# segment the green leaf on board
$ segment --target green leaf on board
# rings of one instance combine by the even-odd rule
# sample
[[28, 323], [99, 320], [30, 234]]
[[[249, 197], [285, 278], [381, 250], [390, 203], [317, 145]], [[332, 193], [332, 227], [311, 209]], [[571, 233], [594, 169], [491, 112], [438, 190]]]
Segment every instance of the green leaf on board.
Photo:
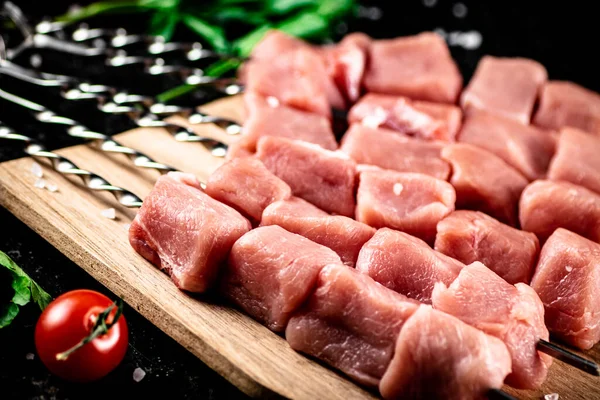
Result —
[[275, 14], [283, 15], [295, 10], [309, 6], [313, 6], [319, 2], [315, 0], [267, 0], [266, 4], [269, 11]]
[[165, 11], [167, 10], [160, 10], [155, 13], [152, 18], [150, 24], [149, 31], [148, 33], [155, 36], [162, 36], [168, 42], [172, 37], [178, 22], [179, 22], [179, 13], [175, 10]]
[[216, 50], [220, 52], [225, 52], [229, 50], [229, 43], [222, 28], [211, 24], [191, 14], [183, 14], [182, 19], [183, 23], [190, 29], [195, 32], [212, 46]]

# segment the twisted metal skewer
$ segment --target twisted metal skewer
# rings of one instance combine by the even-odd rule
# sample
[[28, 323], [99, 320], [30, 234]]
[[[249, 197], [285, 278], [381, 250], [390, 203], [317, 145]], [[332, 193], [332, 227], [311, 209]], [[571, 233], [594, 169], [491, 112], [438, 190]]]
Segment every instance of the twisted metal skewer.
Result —
[[48, 160], [53, 170], [65, 176], [74, 175], [80, 177], [87, 188], [94, 191], [101, 191], [110, 192], [121, 205], [130, 208], [139, 208], [142, 204], [142, 200], [135, 194], [123, 188], [113, 185], [101, 176], [86, 170], [80, 168], [72, 161], [54, 152], [49, 151], [39, 142], [27, 136], [15, 133], [11, 128], [0, 122], [0, 139], [19, 141], [24, 143], [24, 152], [35, 158]]

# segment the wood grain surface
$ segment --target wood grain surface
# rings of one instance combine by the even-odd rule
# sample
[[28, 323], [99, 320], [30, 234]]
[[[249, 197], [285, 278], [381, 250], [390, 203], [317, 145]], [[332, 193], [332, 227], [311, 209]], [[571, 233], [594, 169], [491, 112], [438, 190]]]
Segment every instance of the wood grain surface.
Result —
[[[193, 297], [177, 289], [168, 278], [133, 251], [127, 240], [127, 231], [136, 211], [119, 206], [110, 194], [92, 193], [83, 187], [78, 178], [66, 178], [54, 172], [44, 162], [44, 179], [57, 185], [59, 190], [55, 193], [34, 187], [35, 178], [31, 172], [32, 158], [24, 158], [0, 164], [0, 203], [105, 286], [138, 310], [144, 316], [244, 392], [254, 397], [280, 397], [298, 399], [356, 399], [376, 398], [377, 394], [367, 392], [336, 372], [293, 351], [283, 339], [240, 312], [217, 302], [211, 295]], [[179, 143], [163, 130], [143, 128], [116, 135], [121, 142], [144, 152], [157, 160], [198, 176], [203, 181], [224, 161], [213, 157], [199, 144]], [[151, 189], [159, 173], [134, 167], [125, 156], [104, 154], [90, 145], [81, 145], [57, 151], [81, 167], [97, 173], [116, 185], [125, 187], [143, 198]], [[591, 377], [555, 360], [545, 386], [539, 391], [518, 391], [505, 387], [506, 391], [520, 398], [541, 399], [545, 393], [558, 393], [561, 400], [600, 398], [600, 379]], [[218, 101], [202, 107], [204, 111], [242, 121], [244, 117], [241, 97], [235, 97]], [[214, 126], [197, 126], [193, 129], [200, 134], [217, 138], [229, 143], [235, 140]], [[101, 216], [101, 211], [110, 207], [116, 208], [117, 217], [114, 221]], [[600, 361], [600, 345], [582, 354]], [[45, 267], [61, 268], [56, 265]]]

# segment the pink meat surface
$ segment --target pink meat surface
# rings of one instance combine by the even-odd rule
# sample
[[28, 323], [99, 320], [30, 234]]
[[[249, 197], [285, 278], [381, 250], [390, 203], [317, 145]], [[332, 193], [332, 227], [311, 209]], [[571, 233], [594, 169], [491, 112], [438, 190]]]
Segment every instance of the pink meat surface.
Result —
[[600, 136], [600, 94], [594, 92], [574, 83], [565, 81], [549, 81], [544, 86], [541, 94], [539, 107], [532, 122], [538, 126], [548, 129], [553, 129], [557, 130], [565, 126], [577, 128]]
[[274, 29], [270, 29], [256, 45], [251, 52], [251, 58], [254, 60], [259, 60], [270, 61], [275, 59], [281, 55], [281, 54], [301, 48], [307, 48], [311, 47], [303, 41], [293, 36], [287, 34], [282, 31]]
[[319, 273], [323, 267], [329, 264], [342, 264], [336, 253], [327, 248], [277, 226], [266, 226], [254, 229], [240, 238], [233, 246], [221, 282], [220, 291], [231, 301], [273, 331], [284, 331], [290, 317], [310, 295], [316, 283]]
[[492, 153], [468, 144], [454, 144], [446, 147], [442, 150], [442, 158], [450, 163], [453, 171], [450, 181], [456, 192], [456, 207], [484, 212], [507, 224], [514, 225], [518, 222], [517, 207], [521, 193], [528, 184], [528, 180], [516, 170]]
[[600, 341], [600, 245], [567, 230], [559, 228], [554, 232], [543, 246], [537, 268], [532, 280], [531, 285], [541, 299], [545, 307], [545, 322], [553, 335], [572, 345], [582, 349], [589, 349]]
[[427, 32], [416, 35], [383, 40], [375, 40], [370, 47], [369, 57], [370, 61], [364, 80], [367, 91], [372, 92], [405, 96], [419, 100], [448, 103], [456, 103], [457, 99], [462, 88], [462, 76], [450, 54], [447, 44], [441, 36], [435, 33]]
[[248, 141], [246, 137], [242, 135], [238, 140], [228, 145], [227, 154], [226, 152], [225, 160], [229, 161], [238, 158], [244, 158], [253, 156], [253, 151], [251, 150], [252, 146], [249, 139]]
[[193, 175], [172, 172], [159, 178], [151, 192], [145, 199], [129, 230], [129, 241], [134, 250], [169, 275], [178, 288], [191, 292], [204, 292], [212, 286], [221, 266], [235, 241], [252, 228], [250, 223], [235, 210], [211, 198], [201, 190], [198, 182]]
[[461, 104], [467, 115], [476, 111], [486, 111], [496, 115], [514, 120], [524, 124], [529, 124], [537, 97], [543, 85], [547, 80], [548, 75], [544, 66], [533, 60], [515, 57], [496, 57], [487, 55], [482, 58], [479, 63], [473, 77], [461, 96]]
[[323, 210], [330, 213], [347, 216], [353, 216], [355, 205], [354, 191], [355, 187], [356, 163], [343, 153], [325, 150], [316, 145], [300, 141], [276, 137], [262, 137], [258, 143], [258, 150], [256, 155], [268, 169], [288, 184], [291, 188], [294, 195], [308, 201]]
[[537, 344], [540, 339], [548, 340], [550, 334], [544, 323], [544, 306], [535, 291], [528, 284], [520, 283], [513, 286], [479, 262], [474, 262], [461, 270], [457, 279], [448, 287], [442, 283], [436, 284], [432, 297], [433, 307], [458, 318], [470, 325], [502, 340], [506, 345], [512, 358], [512, 372], [506, 380], [507, 384], [520, 389], [535, 389], [540, 387], [545, 380], [553, 358], [537, 351]]
[[536, 234], [542, 243], [558, 228], [564, 228], [596, 242], [600, 242], [600, 195], [593, 192], [583, 187], [566, 182], [556, 182], [544, 180], [538, 180], [526, 187], [521, 196], [519, 208], [519, 217], [522, 229]]
[[303, 308], [290, 319], [286, 332], [286, 338], [292, 348], [317, 358], [340, 370], [356, 381], [367, 386], [377, 387], [392, 357], [397, 337], [404, 323], [418, 308], [418, 303], [381, 286], [368, 277], [349, 268], [336, 265], [331, 265], [322, 269], [318, 279], [317, 287]]
[[519, 230], [510, 226], [506, 225], [487, 215], [477, 211], [457, 210], [438, 223], [435, 250], [467, 264], [477, 261], [481, 262], [509, 283], [514, 284], [520, 282], [529, 283], [535, 267], [540, 248], [538, 239], [535, 234]]
[[404, 325], [398, 338], [393, 358], [380, 383], [380, 391], [384, 399], [389, 400], [403, 399], [426, 400], [436, 399], [453, 400], [465, 400], [486, 399], [489, 389], [500, 389], [506, 376], [511, 372], [511, 360], [508, 350], [502, 341], [468, 325], [452, 316], [433, 309], [423, 304], [409, 319]]
[[384, 228], [377, 231], [373, 237], [364, 245], [359, 254], [356, 266], [357, 270], [366, 274], [384, 286], [397, 292], [424, 303], [431, 304], [431, 294], [436, 282], [442, 282], [448, 285], [457, 277], [464, 264], [432, 249], [423, 241], [405, 233]]
[[252, 152], [256, 151], [256, 144], [262, 136], [277, 136], [300, 140], [316, 144], [326, 149], [333, 150], [337, 149], [337, 143], [331, 128], [331, 122], [323, 116], [289, 107], [282, 104], [274, 97], [265, 97], [252, 93], [245, 93], [244, 98], [248, 117], [243, 127], [244, 145]]
[[374, 228], [344, 216], [334, 216], [330, 215], [311, 204], [299, 198], [291, 198], [291, 199], [274, 202], [264, 210], [261, 225], [278, 225], [289, 231], [303, 236], [315, 242], [334, 250], [340, 257], [345, 265], [354, 267], [358, 254], [364, 243], [372, 237], [375, 232]]
[[357, 197], [356, 220], [377, 228], [387, 227], [403, 231], [433, 244], [435, 237], [437, 223], [451, 212], [454, 211], [456, 196], [454, 189], [448, 182], [423, 174], [415, 173], [405, 173], [387, 170], [379, 171], [364, 171], [360, 173]]
[[442, 180], [447, 180], [450, 173], [450, 165], [445, 161], [441, 159], [441, 150], [444, 144], [436, 142], [426, 142], [416, 139], [401, 136], [390, 130], [372, 128], [356, 123], [351, 125], [341, 141], [340, 151], [347, 154], [359, 164], [375, 165], [382, 168], [404, 172], [416, 172], [426, 174]]
[[548, 172], [548, 179], [553, 180], [570, 182], [587, 188], [595, 192], [600, 194], [600, 137], [588, 133], [577, 129], [567, 127], [562, 129], [558, 142], [556, 154], [552, 160]]
[[520, 172], [531, 181], [545, 176], [547, 168], [554, 153], [555, 145], [555, 140], [552, 133], [529, 125], [524, 125], [518, 122], [486, 113], [482, 112], [468, 116], [465, 120], [457, 141], [474, 145], [490, 151]]
[[285, 200], [291, 196], [291, 189], [287, 184], [269, 171], [257, 158], [239, 158], [225, 163], [211, 174], [206, 185], [205, 192], [213, 198], [234, 208], [255, 223], [260, 222], [264, 209], [270, 204], [278, 200]]
[[369, 93], [364, 96], [351, 108], [348, 118], [350, 123], [360, 123], [373, 128], [381, 127], [393, 130], [409, 136], [414, 136], [421, 139], [429, 140], [454, 141], [461, 124], [462, 114], [460, 107], [452, 105], [422, 101], [412, 101], [406, 97]]

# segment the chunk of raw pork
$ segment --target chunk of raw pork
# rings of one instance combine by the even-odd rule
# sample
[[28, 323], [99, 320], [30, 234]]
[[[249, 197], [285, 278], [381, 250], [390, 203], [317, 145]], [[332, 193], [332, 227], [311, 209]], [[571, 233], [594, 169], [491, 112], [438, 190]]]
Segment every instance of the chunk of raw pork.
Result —
[[375, 128], [380, 127], [390, 129], [411, 136], [427, 140], [454, 141], [461, 124], [462, 114], [460, 107], [452, 105], [422, 101], [413, 101], [405, 97], [379, 94], [369, 93], [364, 96], [351, 108], [348, 118], [350, 123], [358, 123]]
[[437, 223], [455, 209], [456, 196], [454, 188], [447, 182], [424, 174], [414, 173], [405, 173], [387, 170], [376, 171], [368, 170], [360, 173], [360, 179], [357, 196], [356, 219], [376, 228], [387, 227], [405, 232], [422, 239], [430, 244], [434, 242]]
[[600, 136], [600, 94], [594, 92], [574, 83], [565, 81], [549, 81], [544, 86], [541, 95], [539, 106], [534, 118], [533, 123], [538, 126], [548, 129], [553, 129], [557, 130], [565, 126], [577, 128]]
[[303, 236], [315, 242], [325, 246], [335, 251], [346, 265], [354, 267], [358, 254], [364, 243], [372, 237], [375, 232], [374, 228], [344, 216], [336, 216], [330, 215], [311, 204], [299, 198], [294, 197], [289, 199], [275, 202], [266, 208], [263, 214], [261, 225], [278, 225], [289, 231]]
[[340, 258], [331, 250], [327, 248], [277, 226], [266, 226], [254, 229], [240, 238], [232, 247], [228, 262], [221, 281], [221, 292], [230, 300], [273, 331], [283, 331], [290, 317], [310, 295], [314, 287], [321, 269], [328, 264], [341, 264]]
[[536, 234], [542, 243], [558, 228], [564, 228], [596, 242], [600, 242], [600, 196], [583, 187], [566, 182], [556, 182], [544, 180], [538, 180], [526, 187], [521, 196], [519, 208], [519, 216], [522, 229]]
[[256, 45], [251, 52], [251, 59], [254, 60], [270, 61], [275, 59], [281, 55], [287, 52], [301, 48], [307, 48], [311, 47], [305, 42], [293, 36], [287, 34], [282, 31], [275, 29], [270, 29]]
[[486, 334], [452, 316], [433, 309], [429, 306], [423, 304], [409, 319], [404, 325], [398, 338], [393, 358], [380, 383], [380, 392], [385, 400], [407, 399], [422, 400], [440, 399], [449, 400], [486, 399], [488, 391], [492, 389], [500, 389], [506, 376], [511, 372], [511, 362], [508, 350], [500, 339]]
[[202, 191], [194, 175], [172, 172], [160, 177], [138, 212], [129, 229], [129, 241], [134, 250], [169, 275], [178, 288], [191, 292], [204, 292], [212, 286], [222, 264], [226, 259], [234, 242], [251, 229], [250, 222], [232, 208], [213, 199]]
[[557, 151], [550, 164], [548, 172], [548, 179], [569, 182], [585, 187], [597, 193], [600, 193], [600, 137], [588, 133], [575, 128], [566, 127], [562, 129], [558, 140]]
[[501, 221], [514, 226], [518, 222], [517, 207], [521, 193], [528, 184], [528, 180], [516, 170], [492, 153], [468, 144], [454, 144], [446, 147], [442, 150], [442, 158], [450, 163], [453, 171], [450, 181], [456, 192], [456, 207], [482, 211]]
[[351, 125], [341, 141], [340, 151], [347, 154], [359, 164], [375, 165], [382, 168], [404, 172], [416, 172], [426, 174], [442, 180], [447, 180], [450, 172], [450, 165], [441, 158], [442, 143], [434, 142], [425, 142], [420, 140], [398, 135], [394, 132], [386, 129], [378, 129], [355, 123]]
[[370, 62], [363, 82], [368, 92], [372, 92], [405, 96], [419, 100], [448, 103], [456, 103], [457, 99], [462, 88], [462, 76], [450, 54], [447, 44], [441, 36], [435, 33], [426, 32], [417, 35], [392, 39], [374, 41], [370, 47]]
[[467, 114], [483, 110], [499, 116], [508, 118], [524, 124], [529, 124], [535, 103], [542, 86], [547, 80], [548, 75], [544, 66], [534, 60], [515, 57], [496, 57], [487, 55], [482, 58], [479, 63], [473, 77], [461, 95], [461, 105]]
[[431, 296], [435, 283], [440, 282], [450, 284], [458, 275], [464, 264], [432, 249], [423, 241], [405, 233], [384, 228], [377, 231], [373, 237], [362, 247], [357, 261], [356, 268], [384, 286], [397, 292], [424, 303], [431, 304]]
[[260, 222], [264, 209], [270, 204], [278, 200], [283, 200], [291, 197], [291, 189], [287, 184], [269, 171], [257, 158], [239, 158], [225, 163], [211, 174], [206, 185], [205, 192], [213, 198], [234, 208], [255, 223]]
[[545, 380], [552, 361], [551, 357], [537, 351], [537, 344], [540, 339], [548, 340], [550, 334], [544, 323], [544, 306], [535, 291], [528, 284], [520, 283], [513, 286], [478, 261], [462, 269], [457, 279], [448, 287], [442, 283], [436, 284], [432, 297], [433, 307], [458, 318], [470, 325], [502, 340], [508, 348], [512, 362], [512, 373], [506, 378], [506, 383], [519, 389], [535, 389], [540, 387]]
[[545, 307], [545, 319], [546, 325], [553, 334], [568, 343], [582, 349], [589, 349], [600, 341], [600, 245], [582, 237], [565, 229], [559, 228], [554, 232], [543, 246], [537, 268], [532, 280], [531, 285], [539, 295]]
[[555, 145], [555, 140], [552, 133], [529, 125], [525, 125], [509, 119], [482, 112], [467, 117], [459, 134], [458, 141], [474, 145], [489, 151], [502, 159], [520, 172], [531, 181], [545, 176], [547, 168], [554, 153]]
[[325, 211], [330, 213], [348, 216], [353, 216], [355, 207], [354, 191], [355, 187], [356, 163], [344, 153], [325, 150], [316, 145], [300, 141], [276, 137], [262, 137], [258, 143], [258, 150], [256, 155], [268, 169], [284, 181], [291, 187], [293, 194], [306, 200]]
[[481, 262], [509, 283], [514, 284], [520, 282], [529, 283], [537, 262], [537, 258], [540, 249], [539, 242], [535, 234], [519, 230], [510, 226], [506, 225], [487, 215], [477, 211], [457, 210], [438, 223], [435, 250], [467, 264], [477, 261]]
[[322, 269], [318, 279], [317, 287], [303, 308], [291, 318], [286, 330], [286, 338], [292, 348], [315, 357], [342, 371], [356, 381], [367, 386], [377, 387], [392, 357], [397, 337], [404, 323], [419, 307], [418, 303], [394, 292], [378, 284], [368, 277], [349, 268], [335, 265], [331, 265]]

